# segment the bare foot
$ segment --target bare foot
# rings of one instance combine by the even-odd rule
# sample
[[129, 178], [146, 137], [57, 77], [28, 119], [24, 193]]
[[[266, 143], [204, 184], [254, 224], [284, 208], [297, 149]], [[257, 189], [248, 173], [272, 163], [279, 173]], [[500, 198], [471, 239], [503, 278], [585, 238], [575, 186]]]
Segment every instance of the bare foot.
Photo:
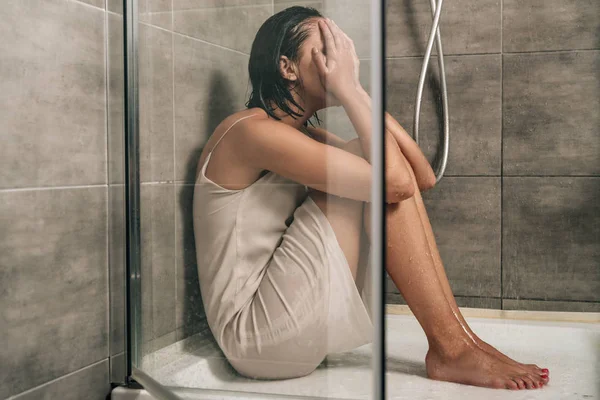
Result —
[[518, 366], [526, 370], [530, 373], [535, 376], [540, 376], [545, 383], [549, 383], [549, 373], [548, 369], [543, 369], [539, 367], [535, 364], [526, 364], [518, 362], [509, 357], [478, 337], [478, 336], [472, 333], [478, 347], [479, 347], [484, 351], [489, 354], [496, 357], [502, 361], [510, 365]]
[[462, 345], [451, 354], [437, 350], [434, 346], [430, 346], [425, 359], [428, 378], [433, 379], [483, 387], [512, 389], [514, 390], [540, 388], [545, 383], [540, 376], [530, 373], [522, 367], [508, 364], [489, 354], [473, 345]]

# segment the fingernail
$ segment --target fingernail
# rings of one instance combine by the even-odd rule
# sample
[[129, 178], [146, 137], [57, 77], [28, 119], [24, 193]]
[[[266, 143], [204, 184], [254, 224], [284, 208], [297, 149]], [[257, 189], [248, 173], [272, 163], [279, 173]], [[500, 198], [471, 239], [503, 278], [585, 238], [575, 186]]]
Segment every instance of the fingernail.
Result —
[[318, 49], [317, 48], [313, 48], [312, 52], [315, 54], [319, 53], [318, 52]]

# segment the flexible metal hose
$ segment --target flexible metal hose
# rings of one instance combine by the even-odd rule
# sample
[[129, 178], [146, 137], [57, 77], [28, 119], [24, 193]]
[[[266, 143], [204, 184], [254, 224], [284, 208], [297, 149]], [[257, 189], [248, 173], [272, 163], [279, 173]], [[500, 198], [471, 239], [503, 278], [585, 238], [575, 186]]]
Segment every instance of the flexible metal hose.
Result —
[[442, 92], [444, 131], [444, 137], [442, 147], [442, 157], [441, 161], [436, 169], [436, 183], [440, 181], [446, 168], [449, 148], [449, 117], [446, 78], [439, 24], [443, 0], [438, 0], [437, 6], [435, 0], [430, 0], [433, 22], [428, 41], [426, 51], [421, 70], [420, 75], [415, 105], [414, 125], [413, 129], [414, 135], [414, 140], [419, 144], [419, 121], [424, 84], [433, 45], [434, 39], [436, 39], [436, 44]]

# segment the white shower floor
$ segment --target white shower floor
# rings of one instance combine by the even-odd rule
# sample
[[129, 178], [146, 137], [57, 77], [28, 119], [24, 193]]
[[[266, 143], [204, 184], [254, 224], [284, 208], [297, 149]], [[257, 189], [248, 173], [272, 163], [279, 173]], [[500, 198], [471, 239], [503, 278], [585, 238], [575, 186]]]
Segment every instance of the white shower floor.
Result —
[[[490, 389], [431, 380], [426, 377], [424, 358], [427, 351], [427, 340], [413, 315], [387, 315], [387, 399], [426, 399], [484, 399], [488, 400], [503, 399], [600, 399], [600, 323], [563, 322], [470, 317], [463, 311], [468, 323], [479, 336], [514, 359], [528, 363], [535, 363], [550, 370], [550, 383], [540, 389], [514, 391], [503, 389]], [[283, 395], [346, 399], [369, 399], [372, 386], [370, 362], [371, 345], [362, 346], [350, 352], [329, 356], [325, 364], [307, 377], [278, 381], [261, 381], [248, 379], [238, 376], [224, 359], [215, 343], [197, 335], [162, 349], [144, 360], [143, 370], [163, 385], [172, 387], [179, 396], [186, 399], [265, 398], [279, 398]], [[512, 315], [549, 315], [558, 313], [540, 313], [512, 312]], [[248, 395], [230, 397], [226, 392], [244, 392]], [[592, 320], [595, 316], [588, 314], [586, 320]], [[210, 394], [201, 391], [196, 389], [210, 390]]]

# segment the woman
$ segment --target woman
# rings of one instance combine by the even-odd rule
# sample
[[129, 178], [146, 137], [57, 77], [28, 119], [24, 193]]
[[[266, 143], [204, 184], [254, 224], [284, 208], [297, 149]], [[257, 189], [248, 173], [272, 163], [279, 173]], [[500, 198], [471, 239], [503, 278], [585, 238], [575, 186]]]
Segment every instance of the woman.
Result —
[[[229, 116], [214, 131], [199, 160], [194, 198], [194, 224], [200, 286], [209, 326], [231, 365], [244, 376], [269, 379], [298, 377], [312, 372], [328, 353], [346, 351], [371, 341], [372, 325], [357, 287], [365, 284], [356, 277], [365, 275], [359, 260], [363, 229], [370, 242], [370, 216], [371, 170], [370, 160], [371, 126], [370, 98], [358, 81], [359, 63], [352, 42], [336, 24], [311, 8], [291, 7], [269, 18], [258, 31], [251, 50], [249, 70], [253, 90], [246, 109]], [[468, 326], [457, 306], [444, 271], [420, 192], [434, 186], [435, 176], [420, 148], [391, 116], [386, 113], [387, 257], [386, 269], [426, 333], [429, 347], [425, 360], [429, 378], [487, 387], [516, 389], [539, 388], [548, 381], [548, 370], [514, 361], [479, 338]], [[359, 137], [347, 142], [321, 128], [308, 127], [308, 121], [316, 111], [332, 105], [342, 105]]]

